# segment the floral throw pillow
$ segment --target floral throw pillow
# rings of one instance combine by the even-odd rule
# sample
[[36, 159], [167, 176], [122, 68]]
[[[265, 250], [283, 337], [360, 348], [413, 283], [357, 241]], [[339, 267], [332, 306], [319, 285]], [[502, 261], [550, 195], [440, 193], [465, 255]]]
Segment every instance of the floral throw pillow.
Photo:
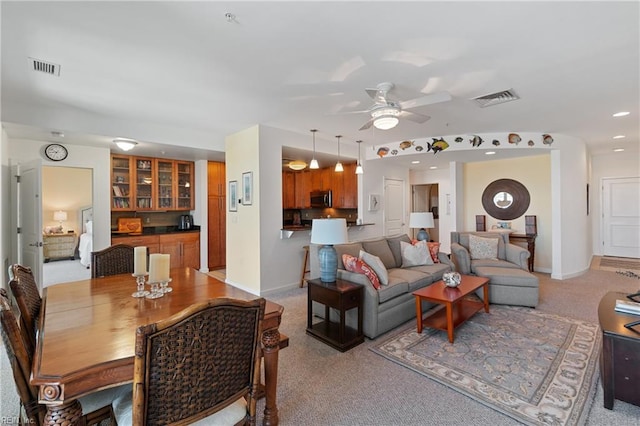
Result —
[[440, 242], [428, 242], [427, 245], [432, 259], [434, 263], [440, 263], [438, 256], [440, 246]]
[[433, 264], [433, 261], [429, 252], [426, 241], [419, 241], [414, 245], [401, 241], [402, 267], [429, 265]]
[[481, 237], [471, 234], [469, 237], [469, 248], [470, 256], [472, 260], [483, 259], [498, 259], [498, 238], [489, 238]]
[[367, 277], [373, 286], [376, 290], [380, 288], [380, 282], [378, 277], [371, 267], [361, 260], [355, 257], [348, 254], [343, 254], [342, 259], [346, 270], [352, 272], [356, 273], [363, 274]]

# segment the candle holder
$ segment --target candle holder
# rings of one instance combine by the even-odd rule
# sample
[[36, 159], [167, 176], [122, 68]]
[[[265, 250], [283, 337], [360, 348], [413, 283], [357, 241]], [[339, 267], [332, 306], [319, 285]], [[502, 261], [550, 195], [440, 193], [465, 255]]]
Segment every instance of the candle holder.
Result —
[[151, 288], [151, 290], [149, 294], [145, 296], [148, 299], [154, 299], [159, 298], [164, 296], [164, 293], [161, 291], [159, 282], [150, 282]]
[[143, 274], [131, 274], [136, 278], [137, 290], [137, 291], [133, 293], [132, 294], [133, 297], [138, 298], [144, 297], [148, 295], [149, 293], [150, 292], [145, 290], [145, 277], [149, 274], [145, 273]]
[[169, 288], [168, 283], [172, 281], [172, 280], [173, 279], [169, 278], [165, 281], [160, 281], [160, 291], [163, 293], [168, 293], [173, 291], [172, 287], [170, 287]]

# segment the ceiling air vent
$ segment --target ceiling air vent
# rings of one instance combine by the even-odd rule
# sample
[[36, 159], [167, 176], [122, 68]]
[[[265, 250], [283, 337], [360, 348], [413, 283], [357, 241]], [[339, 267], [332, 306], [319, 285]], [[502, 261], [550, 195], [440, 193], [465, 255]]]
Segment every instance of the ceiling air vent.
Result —
[[29, 65], [32, 71], [42, 72], [50, 75], [59, 76], [60, 72], [60, 65], [53, 63], [34, 58], [28, 57]]
[[518, 95], [512, 89], [508, 89], [503, 91], [492, 93], [477, 97], [471, 99], [477, 102], [480, 107], [486, 107], [508, 102], [520, 99]]

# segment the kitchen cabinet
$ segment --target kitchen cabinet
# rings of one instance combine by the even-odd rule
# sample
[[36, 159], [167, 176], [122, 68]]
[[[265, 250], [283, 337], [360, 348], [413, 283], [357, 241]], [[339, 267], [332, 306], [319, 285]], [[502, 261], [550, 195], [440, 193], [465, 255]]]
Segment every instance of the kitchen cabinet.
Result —
[[208, 268], [212, 270], [224, 268], [226, 264], [226, 214], [227, 209], [226, 186], [226, 168], [224, 163], [220, 162], [208, 162], [208, 218]]
[[282, 173], [282, 189], [283, 209], [292, 209], [297, 207], [296, 202], [296, 187], [295, 176], [294, 172], [288, 172], [286, 171]]
[[112, 237], [111, 245], [118, 244], [125, 244], [130, 245], [134, 247], [141, 246], [148, 247], [148, 254], [155, 253], [160, 253], [159, 235], [148, 235], [130, 236], [126, 236], [122, 236]]
[[303, 171], [301, 172], [295, 173], [295, 183], [294, 187], [295, 193], [294, 200], [295, 198], [295, 207], [301, 209], [305, 209], [310, 208], [310, 194], [311, 190], [310, 186], [312, 171]]
[[357, 175], [355, 174], [356, 164], [357, 163], [343, 164], [344, 171], [340, 173], [334, 173], [333, 180], [333, 208], [357, 208]]
[[160, 248], [160, 252], [166, 254], [170, 255], [170, 268], [188, 267], [200, 269], [200, 237], [199, 232], [190, 232], [182, 234], [162, 234], [158, 236]]
[[121, 155], [111, 155], [112, 211], [180, 211], [191, 210], [195, 209], [194, 196], [194, 162], [160, 159], [149, 157], [136, 157]]
[[349, 164], [343, 164], [344, 172], [335, 172], [334, 166], [328, 167], [322, 169], [293, 172], [287, 171], [283, 171], [282, 176], [283, 209], [310, 209], [310, 192], [321, 190], [332, 190], [333, 196], [333, 208], [358, 208], [357, 195], [357, 176], [355, 173], [356, 163]]

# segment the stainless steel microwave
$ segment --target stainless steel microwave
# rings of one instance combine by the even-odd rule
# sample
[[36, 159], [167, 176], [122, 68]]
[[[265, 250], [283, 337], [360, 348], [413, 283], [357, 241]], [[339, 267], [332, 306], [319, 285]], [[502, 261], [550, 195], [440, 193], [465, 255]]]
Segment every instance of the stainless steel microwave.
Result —
[[310, 194], [310, 204], [312, 208], [325, 208], [332, 207], [332, 190], [325, 190], [323, 191], [312, 191]]

